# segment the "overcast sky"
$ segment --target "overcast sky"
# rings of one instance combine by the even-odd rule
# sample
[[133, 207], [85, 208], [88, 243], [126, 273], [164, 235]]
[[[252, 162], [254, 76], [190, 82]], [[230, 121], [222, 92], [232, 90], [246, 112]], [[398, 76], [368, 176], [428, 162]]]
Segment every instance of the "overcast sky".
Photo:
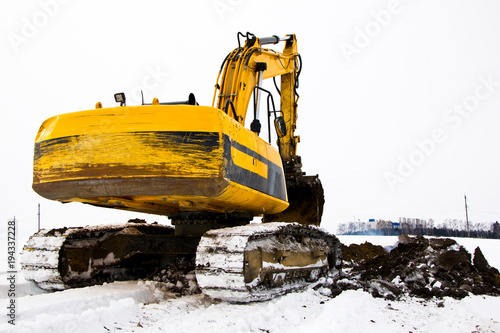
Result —
[[[494, 0], [480, 1], [451, 0], [435, 1], [406, 0], [348, 1], [261, 1], [239, 0], [161, 1], [28, 0], [0, 2], [0, 102], [1, 118], [0, 138], [1, 164], [0, 220], [6, 221], [15, 215], [23, 229], [36, 230], [37, 203], [42, 207], [42, 227], [75, 226], [123, 221], [141, 215], [76, 204], [61, 204], [43, 199], [31, 189], [34, 139], [40, 125], [46, 118], [62, 113], [92, 109], [98, 100], [106, 107], [115, 106], [113, 93], [125, 92], [131, 104], [139, 104], [141, 88], [147, 101], [157, 96], [161, 101], [184, 100], [192, 91], [201, 105], [211, 105], [214, 85], [222, 60], [237, 44], [236, 33], [249, 31], [259, 36], [296, 34], [304, 65], [300, 80], [298, 133], [301, 138], [299, 149], [307, 174], [319, 174], [327, 194], [323, 225], [334, 232], [338, 223], [352, 220], [385, 219], [396, 220], [400, 217], [433, 218], [438, 222], [446, 218], [465, 219], [464, 194], [468, 197], [470, 219], [474, 222], [493, 222], [500, 219], [500, 20], [500, 3]], [[147, 220], [167, 223], [167, 218], [148, 215]]]

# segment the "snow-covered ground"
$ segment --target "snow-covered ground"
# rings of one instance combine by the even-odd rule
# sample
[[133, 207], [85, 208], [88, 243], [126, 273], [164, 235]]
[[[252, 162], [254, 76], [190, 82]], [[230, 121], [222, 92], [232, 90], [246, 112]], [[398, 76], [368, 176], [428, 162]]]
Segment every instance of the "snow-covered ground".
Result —
[[[500, 332], [500, 297], [482, 296], [470, 296], [460, 300], [449, 298], [427, 302], [416, 298], [408, 298], [402, 301], [391, 301], [375, 298], [363, 291], [345, 291], [335, 298], [327, 297], [327, 291], [309, 289], [302, 292], [289, 294], [270, 301], [245, 304], [233, 304], [215, 301], [200, 294], [176, 298], [162, 292], [149, 283], [130, 281], [52, 293], [43, 293], [22, 280], [21, 274], [18, 274], [15, 327], [7, 323], [8, 290], [7, 277], [3, 273], [0, 277], [0, 307], [4, 313], [0, 325], [0, 332], [205, 332], [209, 331], [228, 332], [361, 332]], [[476, 246], [480, 247], [491, 266], [500, 267], [500, 240], [465, 239], [457, 238], [457, 242], [473, 253]], [[344, 244], [371, 242], [386, 247], [394, 246], [398, 237], [370, 236], [339, 236]]]

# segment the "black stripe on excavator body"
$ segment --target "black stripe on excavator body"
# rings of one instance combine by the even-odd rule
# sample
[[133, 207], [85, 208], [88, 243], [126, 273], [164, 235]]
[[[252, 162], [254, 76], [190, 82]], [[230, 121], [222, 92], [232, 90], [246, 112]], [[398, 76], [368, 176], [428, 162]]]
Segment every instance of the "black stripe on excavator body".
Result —
[[[226, 168], [226, 174], [230, 180], [242, 185], [285, 201], [287, 200], [286, 187], [282, 168], [256, 152], [245, 146], [235, 141], [231, 141], [227, 135], [224, 135], [224, 157], [228, 162]], [[268, 166], [268, 173], [267, 178], [263, 177], [258, 174], [235, 164], [232, 159], [231, 146], [241, 152], [254, 158]]]

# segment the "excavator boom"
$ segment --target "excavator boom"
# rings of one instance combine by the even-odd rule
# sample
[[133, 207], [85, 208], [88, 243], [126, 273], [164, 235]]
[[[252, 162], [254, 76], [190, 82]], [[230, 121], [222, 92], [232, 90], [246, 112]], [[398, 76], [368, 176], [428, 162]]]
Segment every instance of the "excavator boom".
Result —
[[[301, 157], [297, 155], [297, 145], [301, 139], [294, 134], [297, 127], [297, 109], [299, 96], [297, 92], [299, 77], [302, 65], [301, 58], [297, 50], [297, 40], [294, 34], [281, 37], [276, 36], [259, 38], [249, 33], [242, 35], [246, 37], [245, 45], [234, 50], [226, 58], [219, 74], [222, 78], [222, 84], [217, 81], [214, 96], [214, 102], [217, 95], [217, 108], [233, 116], [235, 120], [243, 124], [248, 116], [247, 111], [252, 95], [254, 96], [253, 111], [253, 120], [250, 129], [259, 135], [261, 126], [259, 118], [261, 97], [264, 92], [270, 94], [270, 92], [262, 88], [262, 79], [281, 77], [280, 86], [278, 90], [280, 97], [280, 110], [274, 109], [274, 101], [270, 105], [269, 100], [273, 101], [272, 95], [268, 95], [268, 108], [267, 112], [268, 124], [272, 123], [270, 119], [273, 115], [278, 138], [277, 141], [279, 152], [284, 164], [289, 206], [284, 212], [276, 213], [267, 212], [264, 218], [265, 222], [277, 221], [296, 222], [305, 224], [320, 225], [324, 203], [324, 192], [318, 176], [306, 176], [302, 169]], [[263, 45], [276, 44], [283, 41], [285, 44], [282, 52], [264, 48]], [[271, 141], [269, 127], [269, 141]]]

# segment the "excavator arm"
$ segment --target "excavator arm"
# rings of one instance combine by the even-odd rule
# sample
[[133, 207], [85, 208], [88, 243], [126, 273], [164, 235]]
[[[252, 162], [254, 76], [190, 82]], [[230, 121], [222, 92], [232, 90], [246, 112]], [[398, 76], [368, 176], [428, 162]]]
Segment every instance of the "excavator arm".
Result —
[[[301, 67], [301, 59], [297, 49], [297, 41], [295, 35], [277, 36], [259, 38], [250, 33], [245, 34], [239, 33], [237, 37], [243, 36], [247, 38], [243, 47], [239, 46], [228, 55], [224, 61], [218, 76], [214, 94], [213, 105], [217, 102], [217, 108], [229, 114], [237, 121], [243, 125], [249, 116], [247, 110], [253, 95], [253, 119], [249, 129], [259, 134], [261, 128], [260, 119], [260, 103], [264, 92], [268, 93], [268, 108], [267, 115], [269, 125], [271, 115], [274, 114], [274, 121], [278, 138], [277, 142], [280, 154], [284, 164], [288, 198], [290, 205], [288, 209], [279, 214], [265, 215], [264, 222], [277, 221], [291, 222], [298, 221], [305, 224], [320, 225], [324, 202], [323, 189], [318, 176], [306, 176], [302, 169], [301, 157], [297, 155], [297, 144], [301, 138], [295, 135], [297, 116], [297, 103], [299, 96], [296, 90]], [[274, 102], [271, 93], [262, 88], [262, 80], [270, 78], [275, 78], [279, 76], [281, 80], [280, 88], [277, 87], [280, 97], [280, 111], [273, 110]], [[283, 51], [279, 52], [262, 46], [276, 43], [285, 42]]]
[[[280, 91], [281, 101], [281, 111], [286, 128], [280, 136], [279, 141], [280, 154], [285, 161], [291, 161], [296, 154], [296, 145], [299, 139], [294, 135], [297, 117], [297, 102], [298, 98], [295, 87], [299, 71], [299, 55], [297, 51], [297, 43], [295, 35], [289, 35], [282, 37], [275, 36], [263, 38], [259, 38], [247, 33], [247, 39], [245, 45], [236, 49], [227, 56], [221, 69], [216, 86], [214, 96], [217, 100], [217, 108], [228, 113], [244, 126], [247, 115], [247, 111], [252, 95], [254, 95], [254, 120], [259, 118], [259, 109], [262, 92], [262, 80], [281, 76], [281, 87]], [[283, 52], [278, 52], [262, 47], [267, 44], [276, 44], [282, 41], [286, 42]], [[219, 85], [220, 73], [223, 76]]]

